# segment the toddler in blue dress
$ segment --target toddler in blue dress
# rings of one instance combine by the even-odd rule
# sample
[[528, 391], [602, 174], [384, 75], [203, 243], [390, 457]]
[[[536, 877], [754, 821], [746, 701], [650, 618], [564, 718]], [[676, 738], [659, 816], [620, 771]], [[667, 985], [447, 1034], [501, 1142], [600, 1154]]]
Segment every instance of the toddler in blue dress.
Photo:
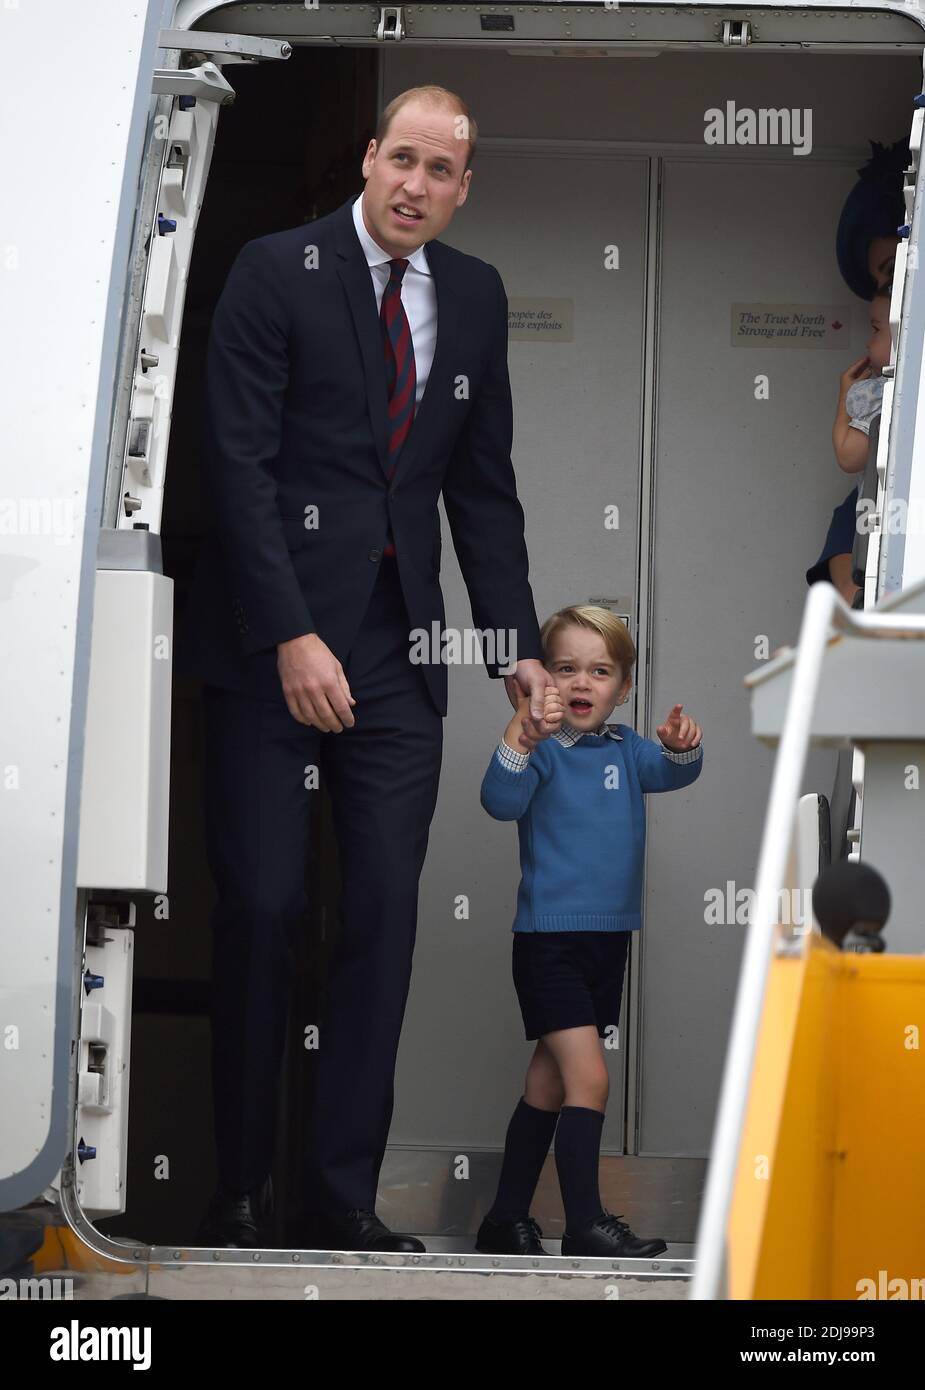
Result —
[[840, 377], [838, 406], [832, 432], [833, 445], [839, 466], [847, 473], [859, 475], [857, 484], [833, 513], [823, 550], [817, 561], [806, 573], [807, 584], [830, 579], [848, 603], [852, 603], [857, 589], [852, 577], [852, 554], [856, 531], [856, 512], [861, 476], [867, 463], [871, 422], [881, 411], [884, 382], [881, 369], [889, 364], [891, 353], [889, 314], [892, 284], [887, 284], [877, 291], [871, 302], [871, 336], [867, 345], [867, 354], [849, 367]]
[[867, 463], [869, 430], [872, 419], [880, 413], [884, 382], [881, 370], [889, 364], [891, 353], [889, 314], [892, 286], [888, 284], [877, 290], [871, 302], [870, 322], [872, 330], [865, 356], [854, 363], [840, 375], [838, 405], [832, 432], [833, 445], [839, 466], [848, 474], [862, 473]]

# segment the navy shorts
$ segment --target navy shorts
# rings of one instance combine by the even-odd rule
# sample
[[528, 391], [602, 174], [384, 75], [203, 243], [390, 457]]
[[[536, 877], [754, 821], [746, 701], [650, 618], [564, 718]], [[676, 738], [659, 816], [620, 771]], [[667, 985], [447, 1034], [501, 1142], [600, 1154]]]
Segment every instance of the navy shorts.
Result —
[[513, 932], [513, 978], [523, 1018], [526, 1040], [533, 1040], [553, 1031], [591, 1025], [603, 1036], [608, 1026], [616, 1027], [619, 1020], [626, 960], [630, 933], [626, 931], [602, 932], [588, 931], [545, 932]]

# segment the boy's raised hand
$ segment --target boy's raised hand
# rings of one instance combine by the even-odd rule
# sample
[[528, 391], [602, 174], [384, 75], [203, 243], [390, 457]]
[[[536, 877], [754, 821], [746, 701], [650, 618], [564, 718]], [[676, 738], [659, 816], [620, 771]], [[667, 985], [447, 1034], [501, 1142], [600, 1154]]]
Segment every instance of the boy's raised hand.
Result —
[[871, 378], [874, 374], [869, 358], [865, 355], [849, 366], [845, 371], [840, 374], [840, 388], [843, 395], [857, 381]]
[[657, 727], [656, 732], [663, 745], [675, 752], [683, 752], [697, 746], [702, 738], [702, 728], [688, 715], [682, 715], [683, 705], [675, 704], [664, 722]]
[[518, 700], [517, 709], [505, 732], [505, 741], [520, 751], [532, 752], [540, 740], [548, 737], [558, 729], [564, 714], [564, 708], [557, 686], [551, 682], [545, 687], [542, 718], [549, 731], [544, 733], [538, 732], [535, 723], [530, 714], [530, 695], [523, 695]]

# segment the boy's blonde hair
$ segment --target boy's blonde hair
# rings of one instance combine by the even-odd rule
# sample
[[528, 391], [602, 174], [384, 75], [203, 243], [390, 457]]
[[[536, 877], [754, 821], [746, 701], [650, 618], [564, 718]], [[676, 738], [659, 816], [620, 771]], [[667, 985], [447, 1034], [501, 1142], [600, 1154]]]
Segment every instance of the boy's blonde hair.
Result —
[[568, 626], [577, 626], [596, 632], [603, 640], [609, 655], [613, 661], [619, 663], [624, 681], [630, 675], [637, 656], [636, 649], [628, 630], [624, 623], [607, 609], [595, 605], [583, 604], [569, 606], [558, 611], [547, 618], [541, 629], [541, 638], [544, 655], [544, 662], [548, 665], [554, 639], [558, 633]]

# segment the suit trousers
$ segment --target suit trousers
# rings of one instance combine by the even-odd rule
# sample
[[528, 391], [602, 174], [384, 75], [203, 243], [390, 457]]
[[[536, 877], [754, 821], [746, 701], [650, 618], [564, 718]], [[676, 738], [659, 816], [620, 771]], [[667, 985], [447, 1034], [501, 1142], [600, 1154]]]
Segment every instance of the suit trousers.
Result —
[[341, 867], [340, 929], [332, 952], [320, 1020], [299, 1020], [299, 1027], [320, 1023], [304, 1197], [304, 1211], [375, 1210], [377, 1182], [391, 1123], [395, 1061], [409, 986], [417, 922], [418, 887], [438, 792], [443, 740], [442, 719], [428, 693], [421, 666], [409, 661], [409, 621], [394, 558], [383, 557], [363, 623], [343, 667], [353, 696], [355, 725], [335, 734], [294, 721], [285, 704], [208, 685], [204, 687], [204, 800], [207, 855], [219, 896], [213, 914], [212, 1072], [219, 1179], [227, 1192], [247, 1192], [269, 1172], [273, 1161], [278, 1082], [284, 1048], [293, 933], [306, 912], [305, 878], [316, 791], [305, 787], [314, 767], [330, 792]]

